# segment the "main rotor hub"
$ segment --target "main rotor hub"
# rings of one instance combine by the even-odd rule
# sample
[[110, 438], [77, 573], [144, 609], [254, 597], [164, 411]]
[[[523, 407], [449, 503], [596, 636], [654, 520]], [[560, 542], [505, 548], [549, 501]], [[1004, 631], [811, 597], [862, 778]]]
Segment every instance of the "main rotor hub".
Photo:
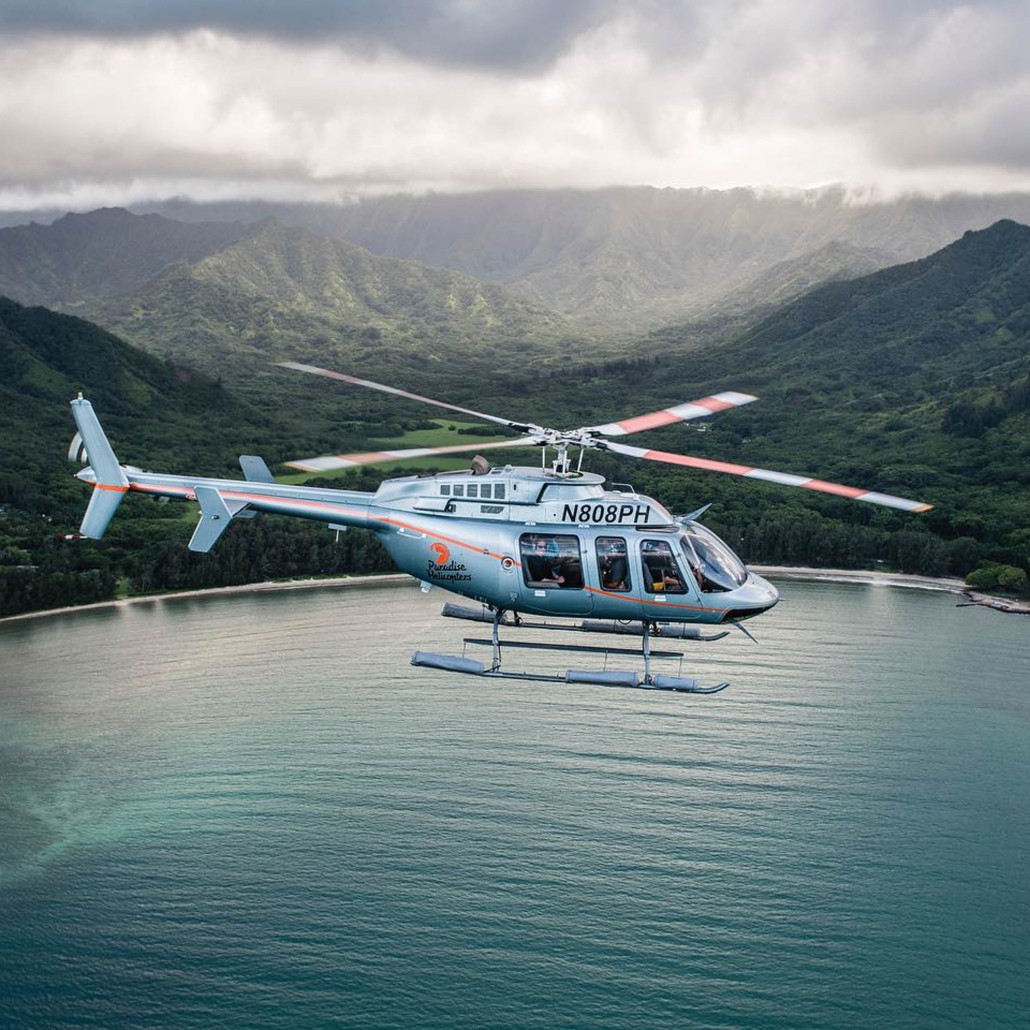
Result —
[[[545, 428], [540, 432], [540, 442], [543, 448], [542, 457], [542, 467], [546, 467], [546, 448], [553, 447], [556, 453], [551, 465], [552, 474], [562, 476], [571, 476], [581, 471], [583, 453], [586, 448], [597, 447], [599, 443], [592, 434], [584, 430], [562, 431]], [[575, 472], [571, 469], [572, 460], [568, 449], [573, 446], [581, 447]]]

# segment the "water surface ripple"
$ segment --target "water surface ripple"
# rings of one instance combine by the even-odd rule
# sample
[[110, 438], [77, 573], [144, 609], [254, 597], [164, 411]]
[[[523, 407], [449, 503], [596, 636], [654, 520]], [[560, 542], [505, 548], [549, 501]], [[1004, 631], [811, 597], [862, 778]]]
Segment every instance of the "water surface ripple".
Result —
[[0, 1009], [3, 1027], [731, 1028], [1004, 1027], [1027, 1026], [1030, 926], [1030, 621], [956, 606], [951, 595], [870, 586], [783, 581], [784, 604], [753, 624], [758, 647], [740, 635], [690, 651], [689, 672], [734, 681], [730, 691], [706, 699], [592, 687], [484, 683], [406, 664], [413, 649], [458, 650], [468, 627], [436, 617], [442, 597], [399, 586], [170, 600], [0, 625]]

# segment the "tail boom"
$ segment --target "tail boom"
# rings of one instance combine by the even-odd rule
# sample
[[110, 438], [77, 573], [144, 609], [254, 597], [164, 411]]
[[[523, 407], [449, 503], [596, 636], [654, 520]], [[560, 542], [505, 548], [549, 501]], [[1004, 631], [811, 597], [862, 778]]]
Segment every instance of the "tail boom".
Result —
[[259, 511], [295, 516], [341, 525], [369, 526], [370, 493], [283, 485], [275, 483], [263, 462], [253, 464], [247, 481], [150, 473], [119, 463], [90, 403], [80, 396], [71, 405], [81, 442], [91, 466], [78, 472], [78, 478], [92, 485], [93, 492], [80, 528], [80, 536], [96, 539], [101, 538], [125, 495], [131, 491], [198, 502], [202, 512], [189, 548], [201, 552], [210, 550], [233, 519], [252, 515]]

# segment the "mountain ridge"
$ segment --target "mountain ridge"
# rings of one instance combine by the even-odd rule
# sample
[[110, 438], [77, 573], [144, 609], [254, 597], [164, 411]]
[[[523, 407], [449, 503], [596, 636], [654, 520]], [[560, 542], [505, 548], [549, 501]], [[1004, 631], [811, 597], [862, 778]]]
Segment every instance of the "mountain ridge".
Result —
[[451, 268], [510, 287], [593, 330], [620, 332], [699, 317], [719, 299], [780, 262], [800, 258], [836, 241], [878, 254], [882, 267], [927, 256], [970, 229], [981, 229], [1006, 216], [1030, 223], [1030, 194], [951, 194], [938, 198], [910, 195], [888, 200], [856, 197], [837, 187], [792, 192], [614, 187], [602, 190], [509, 190], [462, 194], [396, 195], [368, 199], [348, 205], [195, 204], [167, 202], [138, 209], [170, 212], [180, 218], [221, 217], [251, 220], [273, 214], [282, 221], [351, 240], [375, 253]]
[[[177, 223], [159, 216], [107, 210], [60, 220], [55, 226], [0, 230], [0, 285], [13, 299], [30, 304], [47, 297], [51, 306], [87, 316], [156, 353], [230, 379], [253, 373], [256, 364], [284, 358], [320, 356], [346, 362], [377, 360], [385, 351], [398, 367], [427, 361], [504, 362], [504, 352], [517, 344], [527, 355], [545, 358], [554, 352], [574, 352], [588, 340], [556, 313], [461, 273], [372, 254], [357, 245], [268, 219], [255, 223]], [[117, 262], [110, 256], [144, 248], [147, 237], [159, 238], [145, 261]], [[93, 238], [88, 247], [66, 247], [70, 229]], [[109, 259], [91, 270], [89, 259], [95, 251], [105, 251]]]

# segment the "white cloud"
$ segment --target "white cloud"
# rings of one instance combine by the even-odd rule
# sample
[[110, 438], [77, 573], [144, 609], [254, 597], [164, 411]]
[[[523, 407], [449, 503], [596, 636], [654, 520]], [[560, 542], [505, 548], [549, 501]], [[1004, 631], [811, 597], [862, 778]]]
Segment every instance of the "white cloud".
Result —
[[[812, 186], [834, 181], [883, 189], [1030, 189], [1030, 131], [1025, 120], [1030, 82], [1021, 42], [1030, 36], [1030, 16], [1026, 3], [851, 5], [847, 8], [789, 0], [659, 4], [638, 0], [604, 21], [588, 17], [606, 6], [584, 4], [565, 50], [547, 65], [427, 60], [401, 52], [201, 29], [173, 35], [19, 36], [8, 39], [0, 76], [0, 207], [89, 206], [181, 194], [199, 198], [331, 199], [367, 192], [519, 186], [599, 186], [611, 184]], [[480, 29], [485, 8], [473, 4]], [[443, 5], [452, 19], [460, 5]]]

